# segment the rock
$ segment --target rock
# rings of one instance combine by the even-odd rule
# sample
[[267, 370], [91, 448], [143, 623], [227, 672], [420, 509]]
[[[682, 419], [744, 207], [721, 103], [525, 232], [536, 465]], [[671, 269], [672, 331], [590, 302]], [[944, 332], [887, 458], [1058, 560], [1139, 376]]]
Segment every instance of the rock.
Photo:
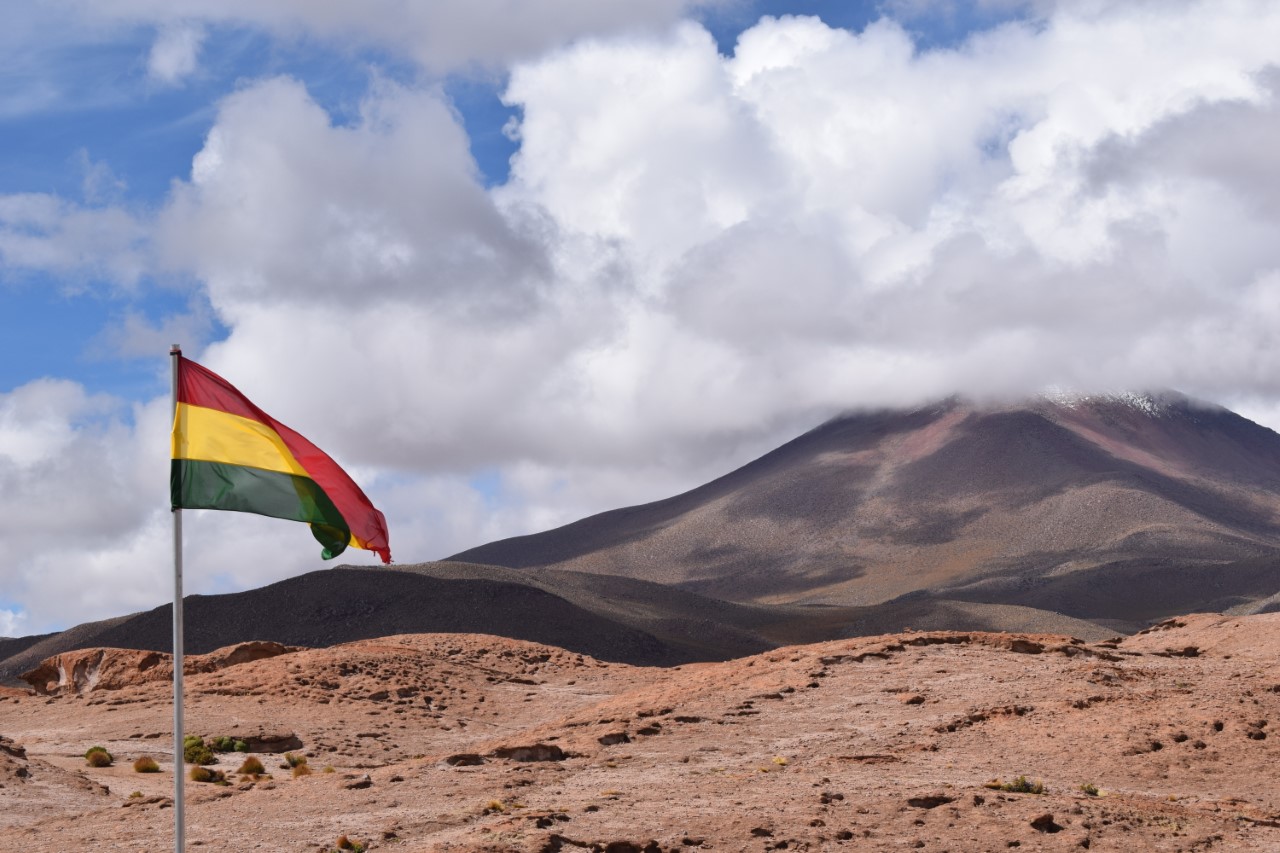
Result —
[[916, 808], [931, 809], [955, 801], [956, 798], [942, 793], [934, 793], [932, 794], [914, 797], [908, 799], [908, 805]]
[[496, 748], [490, 753], [493, 757], [509, 759], [522, 762], [563, 761], [567, 756], [560, 747], [552, 744], [538, 743], [527, 746], [505, 747]]
[[[164, 653], [131, 649], [92, 648], [66, 652], [44, 659], [39, 666], [19, 676], [41, 695], [84, 695], [97, 690], [118, 690], [126, 687], [157, 681], [171, 681], [173, 677], [172, 655]], [[273, 642], [249, 641], [228, 646], [203, 655], [184, 656], [184, 673], [190, 675], [215, 671], [296, 651], [302, 648]]]
[[1055, 833], [1060, 831], [1064, 828], [1055, 822], [1052, 814], [1048, 813], [1044, 813], [1036, 817], [1030, 821], [1031, 827], [1039, 832], [1048, 833]]
[[0, 751], [15, 758], [25, 759], [27, 756], [25, 748], [12, 740], [4, 736], [0, 736]]

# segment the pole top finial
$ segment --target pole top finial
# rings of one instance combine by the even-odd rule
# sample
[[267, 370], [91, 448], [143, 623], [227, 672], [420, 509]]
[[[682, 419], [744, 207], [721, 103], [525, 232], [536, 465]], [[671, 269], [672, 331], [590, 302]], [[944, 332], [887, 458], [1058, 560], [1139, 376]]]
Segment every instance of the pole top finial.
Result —
[[176, 343], [171, 345], [171, 351], [170, 349], [171, 354], [177, 354], [181, 353], [181, 345]]

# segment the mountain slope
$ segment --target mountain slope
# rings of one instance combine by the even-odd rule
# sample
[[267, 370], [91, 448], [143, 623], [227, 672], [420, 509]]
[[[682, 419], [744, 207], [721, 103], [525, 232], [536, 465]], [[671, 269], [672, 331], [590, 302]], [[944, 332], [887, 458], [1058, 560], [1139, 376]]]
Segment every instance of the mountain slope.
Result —
[[[651, 664], [667, 664], [752, 653], [766, 646], [759, 641], [699, 655], [663, 642], [644, 631], [597, 614], [535, 586], [473, 574], [433, 576], [430, 570], [373, 569], [342, 567], [314, 572], [246, 592], [208, 596], [192, 595], [184, 600], [185, 650], [196, 655], [252, 638], [317, 648], [396, 633], [444, 632], [499, 635], [552, 645], [606, 660]], [[166, 605], [144, 612], [83, 625], [41, 639], [0, 661], [0, 681], [10, 681], [53, 654], [80, 648], [105, 647], [170, 651], [172, 647], [172, 608]]]
[[1019, 405], [983, 406], [956, 400], [916, 410], [861, 413], [834, 419], [710, 484], [664, 501], [603, 513], [551, 531], [496, 542], [463, 552], [452, 558], [521, 568], [551, 567], [656, 581], [735, 601], [874, 605], [922, 590], [949, 599], [1035, 607], [1131, 628], [1160, 616], [1213, 606], [1238, 607], [1280, 590], [1280, 436], [1229, 411], [1172, 394], [1038, 399]]

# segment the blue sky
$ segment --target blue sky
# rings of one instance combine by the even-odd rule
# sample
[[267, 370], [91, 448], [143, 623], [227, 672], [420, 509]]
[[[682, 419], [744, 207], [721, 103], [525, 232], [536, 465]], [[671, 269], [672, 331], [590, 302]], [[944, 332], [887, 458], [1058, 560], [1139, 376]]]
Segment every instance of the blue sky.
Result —
[[[724, 472], [842, 409], [918, 403], [956, 393], [1004, 400], [1059, 387], [1087, 393], [1169, 386], [1280, 425], [1280, 249], [1280, 175], [1271, 152], [1280, 141], [1280, 11], [1264, 0], [1136, 2], [1101, 0], [754, 0], [564, 0], [346, 4], [327, 0], [51, 0], [12, 12], [0, 47], [0, 635], [45, 630], [160, 603], [164, 572], [168, 343], [177, 342], [349, 467], [392, 520], [393, 549], [402, 563], [438, 558], [492, 538], [543, 529], [600, 510], [670, 495]], [[191, 523], [192, 591], [241, 589], [320, 567], [305, 531], [277, 521], [208, 515]]]
[[[148, 71], [148, 56], [157, 35], [154, 23], [118, 24], [112, 38], [51, 47], [52, 67], [17, 70], [9, 84], [19, 86], [41, 77], [57, 88], [57, 96], [29, 111], [13, 112], [0, 118], [0, 194], [42, 193], [93, 206], [113, 204], [144, 214], [163, 205], [173, 180], [184, 178], [216, 117], [217, 102], [249, 81], [285, 74], [302, 81], [313, 98], [340, 123], [350, 120], [374, 77], [442, 87], [467, 133], [472, 154], [487, 186], [504, 184], [516, 145], [502, 130], [519, 109], [501, 102], [508, 74], [502, 67], [470, 67], [432, 76], [392, 51], [352, 47], [323, 38], [279, 39], [243, 23], [210, 24], [199, 49], [199, 67], [173, 86], [160, 83]], [[122, 353], [107, 340], [126, 314], [138, 315], [155, 327], [201, 299], [198, 281], [158, 279], [145, 274], [127, 287], [100, 279], [92, 269], [50, 272], [9, 264], [0, 269], [0, 295], [6, 307], [5, 335], [0, 336], [0, 389], [9, 390], [38, 377], [66, 377], [126, 399], [145, 399], [164, 387], [164, 351]], [[690, 9], [690, 16], [708, 28], [722, 53], [731, 56], [739, 34], [764, 16], [815, 15], [831, 26], [857, 31], [893, 10], [871, 2], [761, 0]], [[972, 31], [1017, 18], [1016, 11], [950, 7], [940, 13], [911, 15], [905, 21], [923, 49], [962, 42]], [[226, 329], [211, 321], [195, 346], [224, 336]]]

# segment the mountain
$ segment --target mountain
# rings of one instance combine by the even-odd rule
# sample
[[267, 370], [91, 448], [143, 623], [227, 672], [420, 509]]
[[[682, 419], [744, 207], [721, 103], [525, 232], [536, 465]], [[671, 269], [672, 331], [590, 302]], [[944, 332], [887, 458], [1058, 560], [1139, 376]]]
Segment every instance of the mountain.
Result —
[[[1168, 616], [1195, 611], [1263, 613], [1280, 609], [1280, 435], [1219, 407], [1165, 394], [1058, 398], [995, 406], [953, 400], [913, 410], [858, 413], [836, 418], [713, 482], [664, 501], [603, 513], [554, 530], [483, 545], [441, 562], [376, 569], [339, 566], [241, 593], [187, 598], [187, 650], [195, 654], [252, 639], [317, 648], [399, 633], [442, 632], [489, 634], [554, 645], [603, 660], [646, 665], [725, 660], [783, 646], [905, 630], [1015, 631], [1070, 634], [1090, 641], [1138, 630]], [[167, 606], [36, 637], [0, 639], [0, 683], [9, 682], [54, 654], [88, 647], [169, 650], [171, 615]]]
[[983, 405], [956, 399], [917, 409], [856, 413], [836, 418], [713, 482], [666, 500], [599, 514], [550, 531], [493, 542], [455, 555], [450, 559], [520, 568], [554, 568], [652, 581], [735, 602], [862, 607], [923, 601], [1030, 607], [1131, 631], [1165, 616], [1191, 611], [1263, 608], [1280, 587], [1280, 435], [1222, 408], [1173, 393], [1043, 397], [1015, 405]]

